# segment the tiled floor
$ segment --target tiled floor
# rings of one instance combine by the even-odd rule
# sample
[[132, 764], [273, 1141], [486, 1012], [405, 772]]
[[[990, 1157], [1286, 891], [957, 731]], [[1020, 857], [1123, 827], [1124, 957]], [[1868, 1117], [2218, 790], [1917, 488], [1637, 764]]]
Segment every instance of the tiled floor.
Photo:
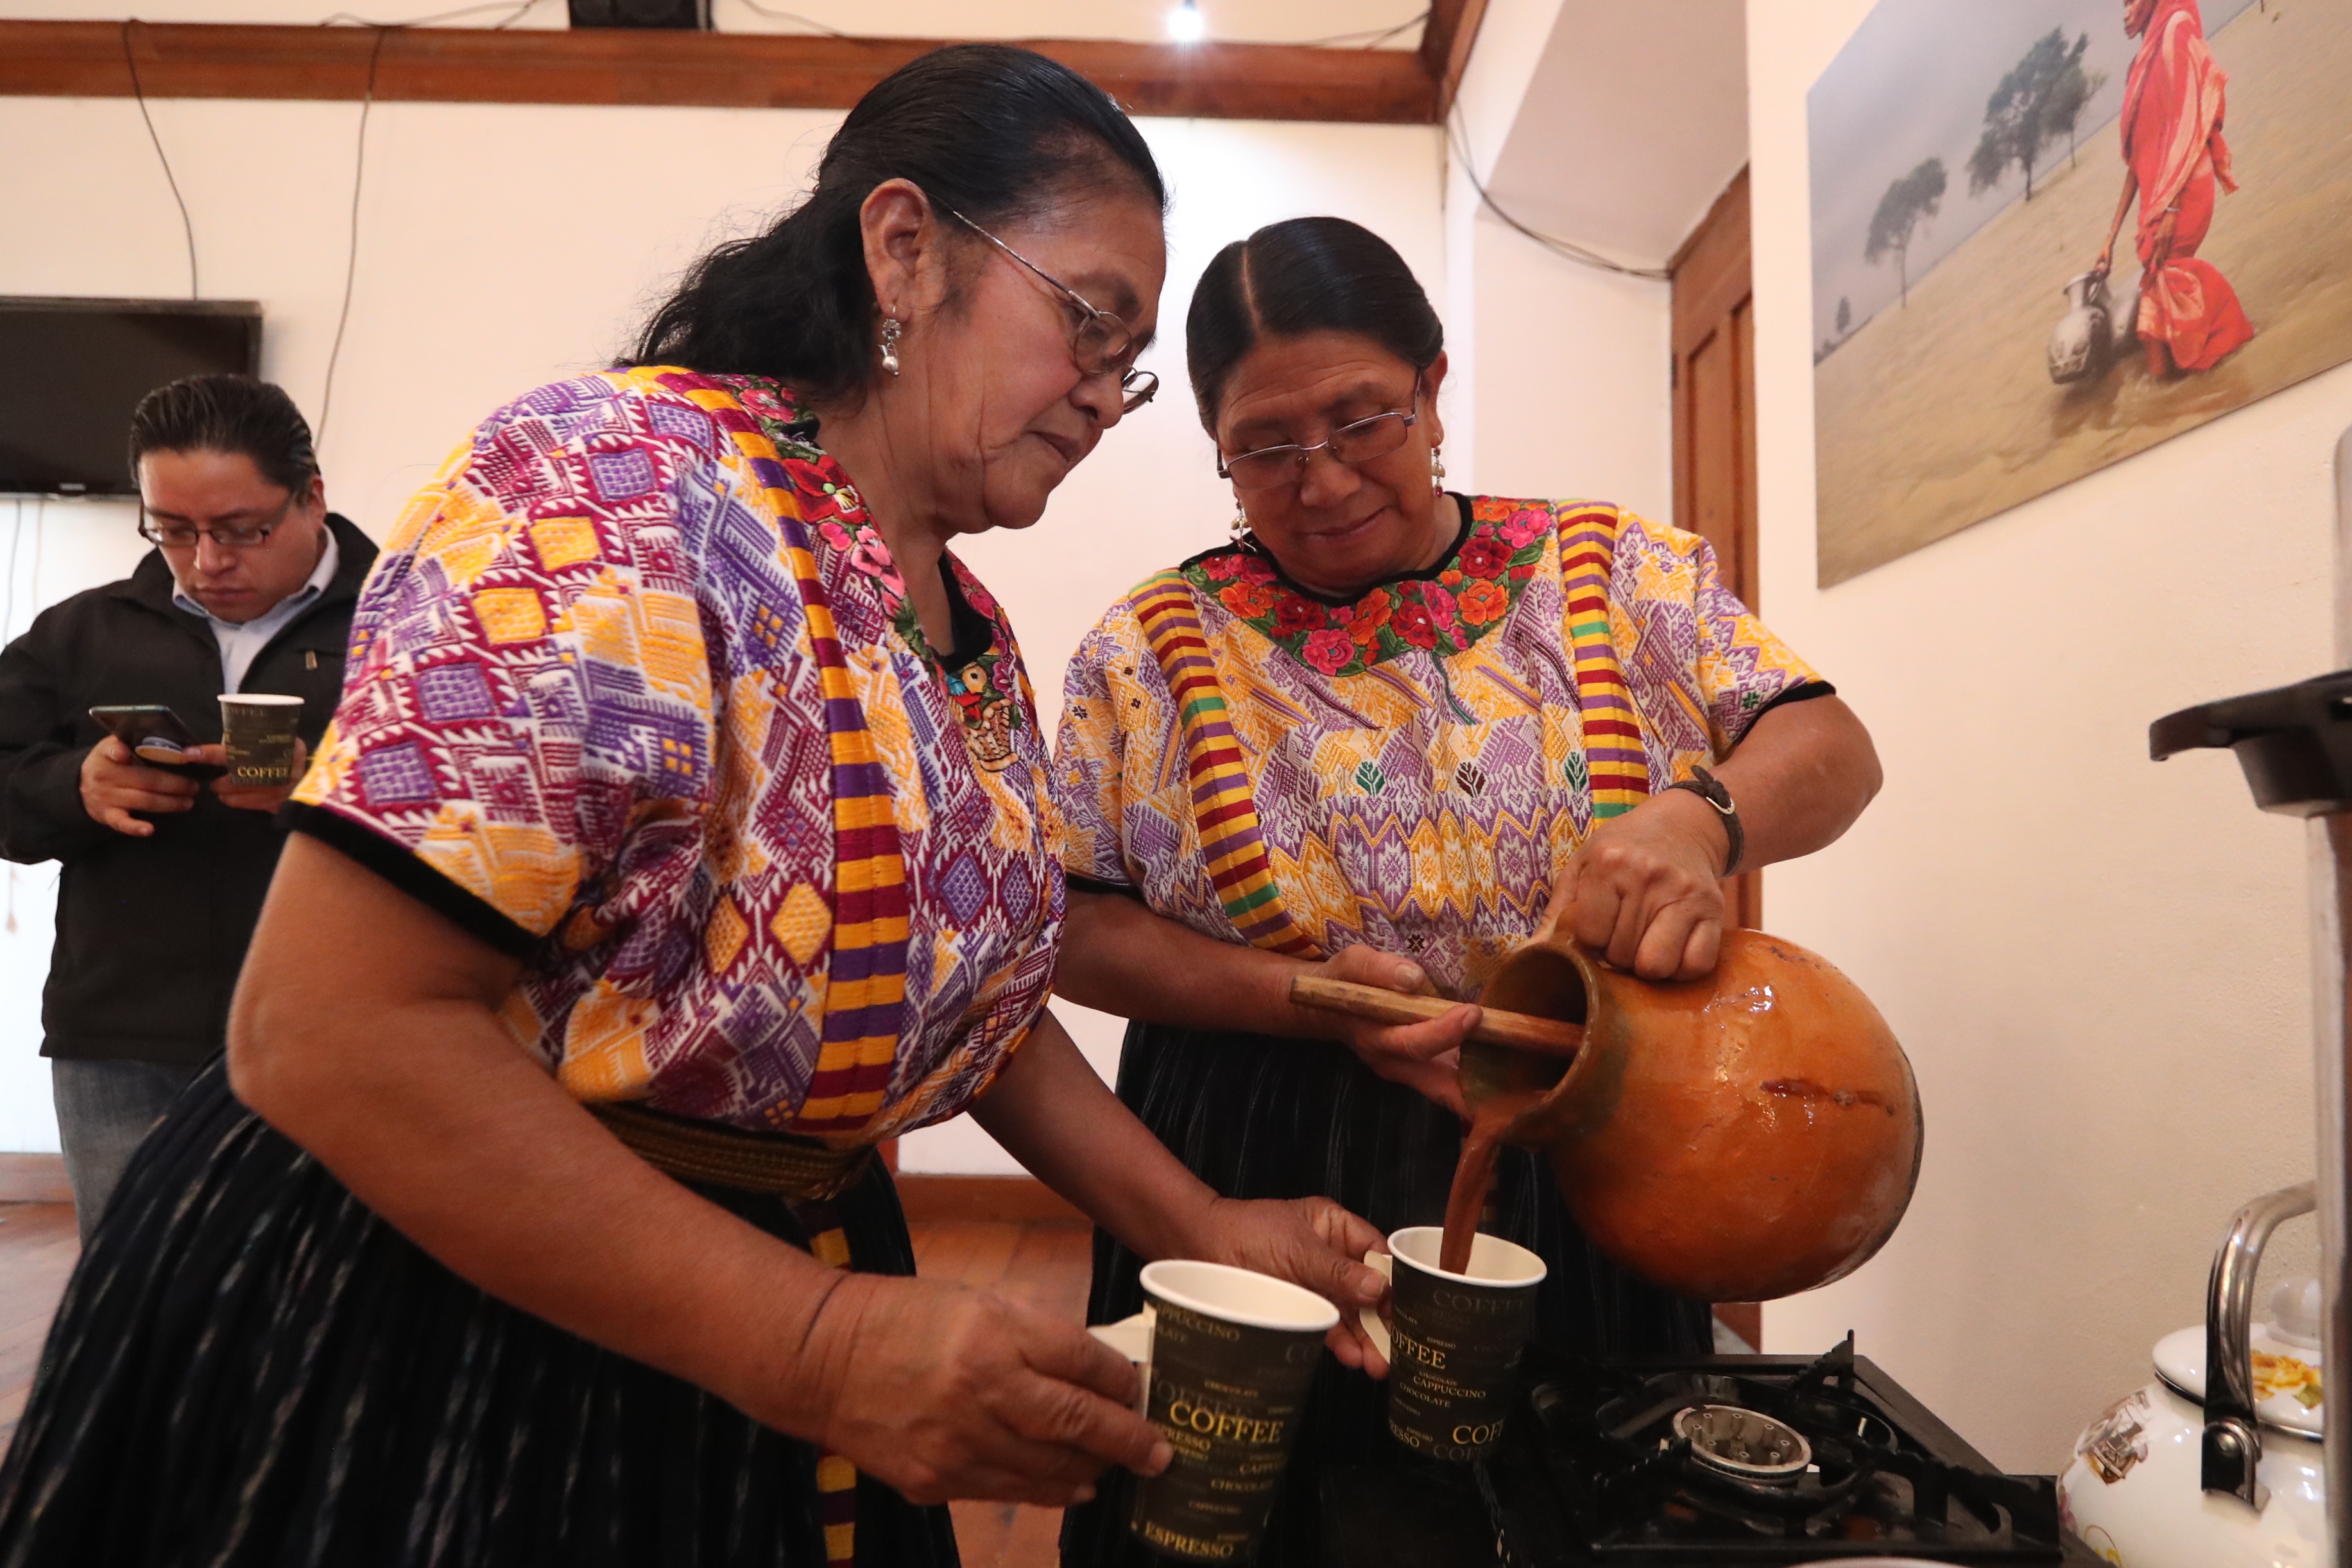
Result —
[[[1083, 1226], [1061, 1220], [1021, 1223], [949, 1222], [917, 1225], [912, 1232], [921, 1272], [994, 1290], [1073, 1322], [1082, 1321], [1089, 1264], [1088, 1232]], [[0, 1204], [0, 1444], [5, 1444], [21, 1413], [46, 1330], [78, 1251], [71, 1207], [61, 1204]], [[1058, 1511], [1010, 1505], [960, 1503], [954, 1509], [962, 1558], [968, 1568], [1047, 1568], [1055, 1563]]]

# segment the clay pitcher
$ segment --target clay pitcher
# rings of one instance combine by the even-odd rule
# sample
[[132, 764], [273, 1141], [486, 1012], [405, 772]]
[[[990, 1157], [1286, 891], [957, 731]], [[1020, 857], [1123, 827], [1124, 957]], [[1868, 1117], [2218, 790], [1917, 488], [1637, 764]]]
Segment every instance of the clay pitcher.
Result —
[[1509, 956], [1479, 996], [1484, 1005], [1584, 1024], [1586, 1042], [1571, 1062], [1475, 1041], [1463, 1046], [1460, 1079], [1473, 1111], [1502, 1093], [1528, 1099], [1503, 1133], [1504, 1141], [1546, 1153], [1570, 1213], [1602, 1254], [1653, 1284], [1701, 1301], [1748, 1301], [1783, 1297], [1838, 1280], [1869, 1260], [1897, 1226], [1916, 1183], [1924, 1129], [1915, 1078], [1906, 1057], [1877, 1009], [1846, 977], [1807, 948], [1753, 930], [1729, 930], [1714, 974], [1692, 982], [1652, 982], [1607, 967], [1567, 937], [1539, 937]]

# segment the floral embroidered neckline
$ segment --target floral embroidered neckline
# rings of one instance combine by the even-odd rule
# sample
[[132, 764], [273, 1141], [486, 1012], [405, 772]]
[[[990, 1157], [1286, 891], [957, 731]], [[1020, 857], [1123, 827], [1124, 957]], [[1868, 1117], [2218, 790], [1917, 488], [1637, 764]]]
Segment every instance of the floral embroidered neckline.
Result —
[[954, 594], [989, 627], [989, 641], [980, 651], [934, 649], [887, 546], [841, 466], [817, 444], [815, 421], [803, 413], [780, 382], [744, 374], [710, 377], [731, 392], [773, 445], [792, 484], [814, 546], [839, 556], [853, 570], [872, 580], [896, 631], [913, 651], [940, 673], [980, 765], [994, 772], [1012, 761], [1011, 733], [1024, 724], [1014, 643], [1000, 603], [951, 552], [944, 554]]
[[1470, 525], [1454, 550], [1435, 570], [1376, 584], [1349, 604], [1332, 605], [1287, 582], [1264, 550], [1242, 543], [1202, 553], [1181, 568], [1198, 599], [1212, 600], [1302, 662], [1328, 676], [1353, 675], [1405, 653], [1424, 653], [1444, 656], [1464, 652], [1504, 623], [1535, 571], [1555, 522], [1549, 511], [1483, 497], [1470, 499]]

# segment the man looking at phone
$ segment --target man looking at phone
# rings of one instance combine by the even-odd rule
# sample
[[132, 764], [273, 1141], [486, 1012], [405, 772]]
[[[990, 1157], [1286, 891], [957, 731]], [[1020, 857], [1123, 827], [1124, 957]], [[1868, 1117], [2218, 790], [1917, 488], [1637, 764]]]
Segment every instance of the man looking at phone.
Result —
[[242, 692], [300, 696], [302, 753], [318, 741], [340, 694], [352, 610], [376, 549], [350, 521], [329, 512], [307, 423], [281, 388], [242, 376], [208, 375], [152, 392], [133, 413], [129, 453], [141, 494], [140, 533], [153, 545], [130, 578], [78, 594], [47, 610], [0, 654], [0, 856], [22, 862], [61, 862], [55, 942], [42, 1018], [65, 1161], [85, 1239], [138, 1144], [181, 1088], [222, 1045], [229, 998], [280, 847], [272, 815], [292, 787], [238, 787], [216, 772], [226, 761], [217, 743], [190, 748], [187, 768], [144, 762], [90, 715], [92, 707], [167, 707], [200, 743], [220, 735], [219, 696]]

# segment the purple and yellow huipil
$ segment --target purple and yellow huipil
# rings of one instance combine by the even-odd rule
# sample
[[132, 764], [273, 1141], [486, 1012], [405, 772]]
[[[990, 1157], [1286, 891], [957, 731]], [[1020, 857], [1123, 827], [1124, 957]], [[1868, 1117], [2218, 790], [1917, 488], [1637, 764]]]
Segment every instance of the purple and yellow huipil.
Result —
[[943, 657], [929, 646], [889, 554], [845, 477], [774, 382], [641, 367], [541, 387], [485, 421], [399, 520], [355, 614], [344, 698], [297, 797], [297, 822], [523, 961], [504, 1019], [516, 1039], [582, 1101], [637, 1101], [680, 1115], [859, 1145], [952, 1115], [976, 1097], [1041, 1015], [1065, 904], [1045, 753], [1011, 628], [987, 591], [950, 558], [963, 649]]
[[1447, 995], [1472, 996], [1499, 956], [1530, 935], [1547, 904], [1554, 875], [1594, 826], [1727, 752], [1768, 707], [1831, 690], [1727, 588], [1705, 540], [1601, 503], [1528, 501], [1472, 497], [1458, 541], [1439, 565], [1337, 602], [1300, 591], [1254, 545], [1227, 545], [1149, 580], [1104, 616], [1071, 662], [1055, 758], [1070, 876], [1132, 892], [1155, 911], [1218, 939], [1314, 958], [1358, 943], [1413, 956]]

